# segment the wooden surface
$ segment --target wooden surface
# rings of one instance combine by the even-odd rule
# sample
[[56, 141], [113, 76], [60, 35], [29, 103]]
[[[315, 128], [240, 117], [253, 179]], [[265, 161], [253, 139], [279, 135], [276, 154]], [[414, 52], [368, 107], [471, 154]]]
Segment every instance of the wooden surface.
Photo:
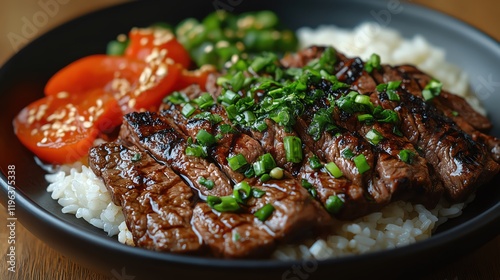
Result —
[[[75, 280], [86, 279], [104, 280], [110, 278], [96, 273], [76, 263], [52, 249], [39, 240], [17, 222], [16, 233], [16, 251], [18, 272], [14, 273], [7, 272], [7, 263], [5, 257], [8, 251], [7, 239], [9, 234], [4, 225], [0, 229], [0, 251], [2, 258], [0, 265], [0, 279], [30, 280], [35, 279], [71, 279]], [[500, 236], [475, 251], [442, 268], [421, 279], [423, 280], [487, 280], [500, 279]], [[416, 0], [411, 2], [425, 5], [447, 13], [463, 20], [475, 26], [489, 34], [498, 40], [500, 39], [500, 1], [492, 0], [477, 1], [463, 0], [441, 0], [437, 1], [425, 0]], [[0, 25], [0, 64], [15, 51], [4, 36], [10, 32], [19, 32], [22, 17], [35, 13], [41, 8], [35, 5], [38, 1], [1, 0], [0, 5], [0, 17], [2, 21]], [[38, 35], [50, 28], [73, 17], [88, 11], [123, 1], [124, 0], [103, 0], [79, 1], [73, 0], [61, 7], [57, 14], [50, 18], [47, 24], [41, 27]], [[7, 221], [6, 209], [0, 206], [0, 221]]]

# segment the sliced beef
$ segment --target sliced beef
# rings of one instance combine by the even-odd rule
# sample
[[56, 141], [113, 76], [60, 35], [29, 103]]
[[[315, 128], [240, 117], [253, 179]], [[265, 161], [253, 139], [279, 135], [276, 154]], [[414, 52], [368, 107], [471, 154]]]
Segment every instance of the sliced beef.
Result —
[[[220, 170], [216, 165], [201, 157], [191, 156], [186, 155], [185, 151], [188, 146], [187, 139], [172, 121], [154, 112], [135, 112], [125, 115], [123, 124], [120, 133], [120, 138], [129, 143], [135, 145], [152, 154], [156, 159], [166, 163], [176, 172], [182, 176], [193, 187], [198, 190], [200, 195], [205, 196], [209, 195], [220, 196], [224, 196], [232, 194], [232, 188], [229, 179]], [[215, 183], [215, 187], [209, 189], [198, 181], [202, 177]]]
[[[244, 207], [246, 211], [253, 214], [267, 204], [272, 204], [275, 209], [273, 213], [264, 223], [274, 236], [280, 240], [293, 238], [310, 230], [324, 229], [331, 224], [331, 219], [325, 211], [294, 178], [288, 176], [279, 180], [274, 180], [264, 183], [256, 178], [246, 178], [242, 170], [232, 170], [228, 163], [227, 158], [242, 154], [250, 165], [265, 153], [258, 141], [243, 133], [234, 133], [226, 133], [218, 140], [217, 144], [210, 148], [209, 155], [235, 184], [245, 182], [251, 186], [265, 191], [265, 195], [259, 198], [251, 198]], [[218, 123], [214, 124], [207, 120], [201, 120], [194, 118], [186, 118], [177, 110], [165, 110], [161, 113], [166, 117], [173, 119], [181, 130], [188, 135], [196, 135], [201, 128], [213, 134], [219, 133], [220, 125], [229, 125], [225, 110], [218, 105], [214, 105], [211, 110], [211, 114], [218, 114], [223, 120]]]
[[210, 247], [214, 256], [228, 258], [251, 258], [264, 257], [270, 254], [275, 247], [275, 237], [270, 234], [265, 226], [251, 214], [233, 213], [228, 212], [222, 213], [216, 213], [205, 203], [199, 203], [195, 206], [194, 210], [192, 223], [203, 239], [206, 244]]
[[202, 241], [192, 228], [191, 221], [194, 196], [192, 190], [169, 168], [156, 162], [146, 153], [139, 150], [134, 147], [128, 148], [116, 143], [106, 143], [90, 149], [89, 160], [90, 167], [96, 175], [101, 177], [112, 196], [113, 202], [122, 207], [128, 228], [132, 233], [135, 245], [141, 247], [154, 250], [181, 253], [190, 253], [199, 251], [202, 247]]

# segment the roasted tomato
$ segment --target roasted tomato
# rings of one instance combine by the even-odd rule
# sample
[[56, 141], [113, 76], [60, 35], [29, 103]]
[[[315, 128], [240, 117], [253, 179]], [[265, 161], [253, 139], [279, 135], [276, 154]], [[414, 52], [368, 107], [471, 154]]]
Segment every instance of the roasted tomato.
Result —
[[125, 57], [146, 61], [149, 61], [151, 57], [159, 54], [163, 55], [179, 64], [184, 68], [189, 68], [191, 61], [189, 54], [181, 44], [177, 40], [174, 35], [170, 30], [162, 28], [135, 28], [130, 31], [129, 36], [130, 42], [125, 51]]
[[65, 91], [55, 95], [47, 96], [32, 103], [23, 109], [16, 117], [13, 123], [16, 135], [22, 143], [42, 160], [48, 162], [56, 164], [62, 164], [75, 162], [85, 156], [96, 138], [101, 131], [108, 131], [121, 123], [121, 111], [116, 100], [101, 90], [93, 90], [84, 95], [71, 95]]

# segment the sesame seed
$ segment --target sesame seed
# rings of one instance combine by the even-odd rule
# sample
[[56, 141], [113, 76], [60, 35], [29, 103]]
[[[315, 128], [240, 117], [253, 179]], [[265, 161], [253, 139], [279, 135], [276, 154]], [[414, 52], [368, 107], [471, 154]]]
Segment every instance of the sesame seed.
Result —
[[62, 91], [56, 94], [57, 98], [62, 99], [67, 98], [69, 97], [69, 93], [65, 91]]
[[141, 37], [140, 44], [140, 45], [144, 46], [148, 43], [149, 39], [145, 37], [143, 37], [142, 39]]
[[83, 122], [83, 126], [84, 128], [88, 128], [92, 127], [93, 123], [92, 125], [92, 122], [88, 121], [84, 121], [86, 122]]
[[40, 143], [44, 144], [48, 141], [47, 137], [44, 137], [40, 142]]
[[165, 64], [161, 64], [156, 71], [156, 75], [160, 77], [161, 78], [165, 76], [168, 72], [168, 69], [166, 65]]
[[136, 99], [133, 98], [129, 100], [128, 103], [128, 107], [130, 108], [134, 108], [134, 107], [136, 103]]
[[30, 124], [30, 125], [34, 122], [35, 118], [35, 116], [31, 115], [28, 117], [28, 124]]
[[39, 128], [43, 131], [44, 131], [48, 130], [51, 126], [51, 124], [46, 124], [44, 125]]
[[102, 99], [97, 99], [96, 102], [97, 107], [102, 107], [103, 106], [103, 102]]

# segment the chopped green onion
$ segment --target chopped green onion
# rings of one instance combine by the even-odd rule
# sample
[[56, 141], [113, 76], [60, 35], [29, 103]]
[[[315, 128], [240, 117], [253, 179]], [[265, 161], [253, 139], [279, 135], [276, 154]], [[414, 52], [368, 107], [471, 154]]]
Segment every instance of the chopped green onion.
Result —
[[272, 169], [269, 174], [271, 178], [276, 179], [282, 179], [284, 175], [284, 173], [283, 169], [279, 167], [276, 167]]
[[260, 189], [256, 188], [252, 188], [252, 196], [256, 198], [260, 198], [264, 195], [265, 195], [266, 192]]
[[207, 179], [203, 177], [199, 177], [198, 179], [198, 183], [204, 186], [209, 190], [213, 189], [214, 185], [215, 187], [214, 181]]
[[253, 169], [255, 173], [255, 176], [260, 176], [266, 173], [266, 171], [264, 163], [261, 161], [257, 161], [253, 163]]
[[317, 191], [310, 182], [305, 179], [302, 179], [301, 182], [302, 187], [304, 187], [310, 193], [312, 197], [316, 197], [317, 195]]
[[451, 112], [452, 116], [456, 116], [454, 117], [459, 116], [459, 112], [455, 111], [453, 111]]
[[196, 136], [197, 143], [204, 146], [210, 146], [216, 143], [216, 141], [215, 137], [204, 129], [200, 129], [202, 130], [199, 130]]
[[196, 110], [196, 108], [192, 105], [188, 103], [186, 104], [185, 104], [181, 111], [181, 112], [184, 117], [188, 117], [192, 115]]
[[334, 121], [332, 116], [333, 108], [331, 107], [326, 109], [324, 108], [319, 109], [314, 115], [309, 127], [308, 128], [307, 133], [312, 136], [313, 140], [318, 141], [324, 131], [332, 131], [338, 128], [334, 125]]
[[233, 191], [233, 195], [237, 202], [243, 204], [251, 197], [251, 188], [249, 184], [245, 181], [242, 181], [234, 186]]
[[399, 152], [399, 156], [400, 160], [408, 164], [412, 164], [414, 158], [416, 154], [412, 151], [404, 149]]
[[140, 153], [136, 153], [132, 156], [131, 161], [133, 162], [137, 162], [141, 160], [141, 155]]
[[267, 125], [266, 123], [262, 121], [263, 122], [257, 122], [254, 124], [254, 128], [260, 132], [262, 132], [266, 130], [267, 129]]
[[210, 112], [202, 112], [192, 117], [195, 119], [201, 119], [206, 120], [211, 122], [211, 124], [217, 124], [222, 121], [222, 117], [221, 116], [217, 114], [213, 114]]
[[238, 91], [241, 89], [244, 83], [245, 79], [243, 72], [238, 72], [231, 78], [230, 82], [233, 90], [237, 92]]
[[228, 164], [233, 171], [235, 171], [248, 164], [248, 163], [245, 157], [241, 154], [237, 154], [237, 155], [230, 157], [227, 158]]
[[215, 103], [215, 102], [212, 97], [209, 93], [204, 93], [199, 97], [193, 100], [193, 102], [197, 104], [199, 108], [200, 109], [202, 110], [214, 105]]
[[260, 221], [264, 221], [268, 219], [272, 214], [275, 209], [273, 205], [271, 204], [267, 204], [265, 205], [254, 213], [254, 216], [258, 218]]
[[372, 104], [370, 100], [370, 96], [366, 95], [362, 95], [360, 94], [355, 97], [354, 101], [359, 104], [368, 105]]
[[422, 95], [425, 101], [429, 101], [433, 99], [434, 97], [438, 96], [441, 92], [442, 86], [443, 86], [441, 82], [435, 79], [432, 79], [425, 87], [423, 91], [422, 90]]
[[241, 98], [238, 94], [230, 90], [226, 90], [224, 94], [221, 97], [221, 102], [229, 105], [234, 104]]
[[247, 167], [244, 173], [244, 174], [246, 178], [250, 178], [255, 177], [255, 173], [253, 168], [251, 167], [248, 168]]
[[169, 102], [176, 105], [183, 104], [189, 102], [189, 98], [183, 93], [176, 91], [171, 94], [167, 96], [163, 99], [163, 103], [165, 103]]
[[396, 126], [393, 127], [393, 132], [392, 130], [393, 134], [394, 134], [400, 137], [403, 137], [403, 134], [401, 130]]
[[343, 206], [344, 205], [344, 201], [338, 196], [336, 195], [332, 195], [327, 199], [325, 203], [325, 207], [329, 213], [335, 214], [339, 212]]
[[272, 179], [270, 175], [266, 173], [264, 174], [260, 177], [260, 181], [262, 182], [266, 182]]
[[400, 98], [398, 94], [397, 94], [395, 90], [390, 89], [389, 88], [386, 92], [389, 100], [392, 101], [400, 101]]
[[374, 120], [374, 117], [370, 114], [361, 114], [363, 115], [358, 115], [358, 121], [363, 122], [370, 122]]
[[124, 41], [112, 40], [114, 41], [110, 41], [107, 45], [106, 54], [112, 56], [122, 56], [125, 52], [125, 51], [129, 44], [129, 40]]
[[189, 156], [203, 157], [207, 157], [207, 153], [202, 146], [194, 144], [187, 147], [186, 146], [185, 154]]
[[384, 138], [381, 133], [374, 129], [372, 129], [366, 133], [365, 137], [368, 139], [371, 144], [376, 145], [382, 140], [384, 139]]
[[359, 174], [362, 174], [369, 170], [370, 170], [370, 166], [367, 161], [365, 156], [362, 154], [359, 155], [353, 158], [353, 160], [358, 170]]
[[401, 85], [402, 81], [390, 81], [387, 85], [387, 89], [394, 90], [396, 89]]
[[377, 54], [373, 53], [365, 64], [364, 68], [367, 72], [371, 73], [373, 70], [374, 69], [380, 69], [380, 65], [381, 61], [380, 56]]
[[219, 127], [221, 133], [225, 134], [230, 133], [235, 133], [237, 132], [231, 125], [227, 124], [221, 124]]
[[285, 136], [283, 140], [284, 140], [284, 146], [286, 154], [286, 159], [288, 162], [299, 163], [302, 161], [303, 157], [302, 150], [302, 146], [301, 139], [295, 136]]
[[233, 212], [237, 211], [241, 208], [240, 207], [238, 203], [234, 197], [230, 196], [216, 197], [218, 196], [209, 196], [211, 195], [207, 196], [207, 204], [213, 209], [220, 212]]
[[349, 148], [345, 148], [341, 153], [344, 158], [349, 159], [353, 158], [355, 155]]
[[339, 178], [343, 176], [343, 174], [339, 167], [333, 162], [330, 162], [326, 164], [325, 167], [331, 175], [335, 177], [335, 178]]
[[241, 237], [239, 233], [234, 230], [232, 232], [232, 241], [234, 242], [238, 242]]
[[250, 123], [254, 122], [256, 118], [255, 114], [251, 111], [247, 110], [248, 111], [243, 112], [244, 118], [246, 123]]
[[309, 158], [309, 164], [312, 169], [319, 169], [323, 167], [323, 165], [320, 161], [318, 157], [315, 155], [313, 155], [313, 156]]

